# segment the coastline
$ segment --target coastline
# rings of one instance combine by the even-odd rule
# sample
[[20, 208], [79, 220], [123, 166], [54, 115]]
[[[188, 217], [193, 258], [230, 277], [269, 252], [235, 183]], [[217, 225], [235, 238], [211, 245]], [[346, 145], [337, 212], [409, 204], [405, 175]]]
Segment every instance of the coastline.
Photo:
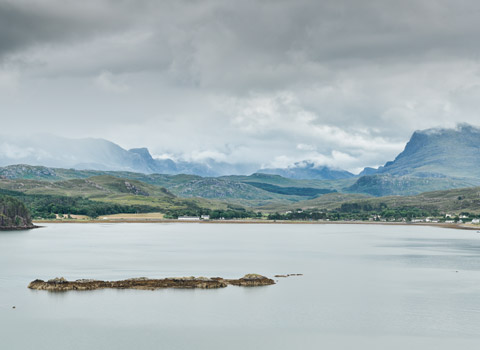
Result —
[[20, 227], [16, 226], [12, 227], [0, 227], [0, 231], [16, 231], [29, 230], [39, 228], [42, 226], [32, 225], [30, 226], [26, 226]]
[[445, 228], [452, 229], [473, 230], [480, 231], [480, 226], [470, 226], [463, 224], [441, 223], [429, 223], [421, 222], [417, 223], [399, 222], [386, 222], [364, 221], [308, 221], [254, 220], [214, 220], [184, 221], [172, 219], [107, 219], [71, 220], [66, 219], [64, 220], [34, 220], [34, 224], [41, 225], [32, 228], [42, 227], [41, 224], [59, 224], [74, 223], [78, 224], [119, 223], [168, 223], [191, 224], [254, 224], [287, 225], [297, 224], [308, 225], [330, 225], [334, 224], [347, 225], [383, 225], [392, 226], [396, 225], [401, 226], [424, 226]]

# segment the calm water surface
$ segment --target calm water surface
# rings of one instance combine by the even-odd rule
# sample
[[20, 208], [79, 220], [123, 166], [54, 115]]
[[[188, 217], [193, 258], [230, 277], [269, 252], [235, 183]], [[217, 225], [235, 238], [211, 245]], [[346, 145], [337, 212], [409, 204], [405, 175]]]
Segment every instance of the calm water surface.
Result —
[[[23, 232], [0, 232], [0, 349], [321, 349], [453, 349], [477, 349], [480, 343], [480, 236], [477, 232], [413, 226], [340, 225], [130, 224], [52, 224], [42, 229]], [[56, 293], [27, 290], [28, 283], [35, 278], [47, 279], [63, 275], [67, 279], [92, 278], [113, 280], [133, 277], [214, 276], [238, 278], [246, 273], [260, 273], [271, 277], [276, 274], [303, 273], [302, 277], [279, 279], [277, 285], [258, 288], [229, 287], [217, 290], [162, 290], [152, 291], [114, 290]]]

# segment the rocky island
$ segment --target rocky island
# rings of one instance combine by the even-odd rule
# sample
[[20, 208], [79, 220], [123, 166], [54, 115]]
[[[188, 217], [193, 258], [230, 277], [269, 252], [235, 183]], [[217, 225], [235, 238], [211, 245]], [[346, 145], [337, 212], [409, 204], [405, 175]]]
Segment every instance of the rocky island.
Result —
[[0, 230], [11, 230], [26, 229], [35, 228], [36, 226], [32, 224], [30, 213], [22, 202], [16, 199], [9, 196], [0, 195]]
[[188, 289], [199, 288], [203, 289], [224, 288], [230, 285], [250, 287], [272, 285], [276, 283], [273, 280], [264, 276], [256, 274], [248, 274], [243, 277], [238, 279], [226, 279], [218, 277], [178, 277], [159, 279], [150, 279], [145, 277], [128, 279], [117, 281], [107, 281], [88, 279], [82, 279], [73, 281], [69, 281], [64, 278], [57, 278], [46, 281], [37, 279], [28, 284], [28, 288], [37, 290], [58, 291], [82, 290], [113, 289], [132, 289], [151, 290], [169, 288], [177, 288]]

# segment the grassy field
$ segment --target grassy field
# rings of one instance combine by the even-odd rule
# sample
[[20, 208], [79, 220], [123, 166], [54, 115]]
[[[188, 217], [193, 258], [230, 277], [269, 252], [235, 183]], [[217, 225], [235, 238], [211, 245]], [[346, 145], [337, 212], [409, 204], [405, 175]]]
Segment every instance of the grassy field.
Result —
[[162, 213], [156, 212], [158, 213], [150, 213], [128, 214], [118, 214], [101, 216], [99, 219], [106, 220], [161, 220], [165, 219], [165, 215]]

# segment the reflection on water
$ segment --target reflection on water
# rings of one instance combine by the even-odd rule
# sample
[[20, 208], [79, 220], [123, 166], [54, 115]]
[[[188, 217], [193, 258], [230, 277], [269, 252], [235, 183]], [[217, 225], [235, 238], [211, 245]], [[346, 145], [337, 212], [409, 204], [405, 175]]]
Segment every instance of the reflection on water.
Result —
[[[128, 349], [132, 348], [197, 349], [227, 348], [284, 349], [298, 348], [315, 349], [386, 349], [424, 348], [450, 349], [454, 346], [473, 349], [480, 339], [480, 236], [473, 231], [447, 230], [438, 228], [364, 225], [258, 225], [144, 224], [53, 224], [43, 229], [21, 232], [0, 232], [0, 337], [3, 349]], [[69, 279], [92, 278], [112, 280], [143, 276], [154, 278], [197, 275], [237, 278], [246, 273], [259, 273], [272, 277], [276, 274], [303, 273], [301, 277], [278, 278], [278, 285], [258, 288], [229, 287], [217, 290], [158, 290], [154, 291], [114, 290], [56, 293], [26, 289], [31, 280], [64, 276]]]

